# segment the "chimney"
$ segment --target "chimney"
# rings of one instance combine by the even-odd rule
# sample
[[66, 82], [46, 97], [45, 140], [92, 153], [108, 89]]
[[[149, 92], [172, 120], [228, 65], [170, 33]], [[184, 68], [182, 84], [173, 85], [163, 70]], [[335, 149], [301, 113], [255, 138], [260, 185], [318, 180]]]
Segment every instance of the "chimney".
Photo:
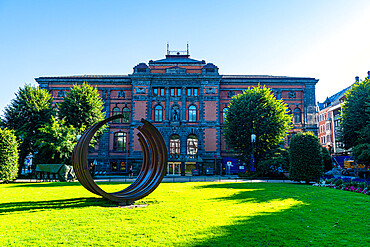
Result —
[[356, 82], [359, 82], [359, 76], [356, 76], [355, 79]]

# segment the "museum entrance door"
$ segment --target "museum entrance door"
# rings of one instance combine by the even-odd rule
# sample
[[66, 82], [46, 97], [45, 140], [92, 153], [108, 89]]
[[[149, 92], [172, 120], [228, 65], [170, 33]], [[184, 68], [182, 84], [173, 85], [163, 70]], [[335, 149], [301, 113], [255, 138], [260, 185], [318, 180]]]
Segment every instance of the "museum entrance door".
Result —
[[167, 175], [181, 175], [181, 162], [169, 162], [168, 164], [167, 171]]

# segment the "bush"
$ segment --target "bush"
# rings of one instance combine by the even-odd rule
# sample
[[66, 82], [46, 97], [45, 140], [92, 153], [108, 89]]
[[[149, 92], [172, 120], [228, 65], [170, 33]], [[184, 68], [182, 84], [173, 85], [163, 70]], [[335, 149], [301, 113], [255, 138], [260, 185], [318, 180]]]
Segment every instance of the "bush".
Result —
[[6, 129], [0, 129], [0, 180], [3, 180], [3, 182], [7, 182], [16, 179], [18, 171], [18, 145], [14, 131]]
[[289, 176], [291, 180], [298, 181], [304, 181], [307, 183], [311, 181], [318, 181], [323, 173], [323, 165], [321, 151], [321, 146], [317, 137], [311, 132], [297, 133], [291, 140], [290, 149], [290, 167]]
[[321, 149], [322, 156], [324, 168], [325, 173], [326, 172], [332, 170], [333, 166], [332, 161], [332, 157], [331, 157], [329, 152], [328, 149], [322, 146]]

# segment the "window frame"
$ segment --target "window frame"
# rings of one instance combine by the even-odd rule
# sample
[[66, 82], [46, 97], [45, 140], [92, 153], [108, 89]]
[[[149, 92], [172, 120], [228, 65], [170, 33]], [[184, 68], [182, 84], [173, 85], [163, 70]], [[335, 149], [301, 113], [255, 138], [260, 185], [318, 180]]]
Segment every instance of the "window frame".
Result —
[[197, 122], [197, 108], [196, 106], [192, 104], [193, 105], [189, 105], [188, 110], [188, 122]]
[[[113, 136], [113, 151], [116, 152], [125, 152], [127, 149], [127, 134], [126, 132], [118, 131], [120, 132], [115, 132]], [[121, 143], [122, 143], [122, 145], [118, 145]], [[123, 138], [122, 139], [122, 140], [119, 139]]]
[[158, 104], [154, 107], [153, 118], [154, 122], [163, 122], [163, 111], [164, 113], [163, 108], [164, 110], [163, 106]]

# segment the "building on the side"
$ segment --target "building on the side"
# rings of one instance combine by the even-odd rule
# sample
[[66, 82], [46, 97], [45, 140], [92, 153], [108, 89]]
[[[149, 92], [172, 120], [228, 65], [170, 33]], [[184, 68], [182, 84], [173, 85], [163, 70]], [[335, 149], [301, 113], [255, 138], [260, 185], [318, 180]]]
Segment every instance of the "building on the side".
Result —
[[169, 153], [167, 174], [182, 174], [189, 173], [194, 169], [198, 169], [202, 174], [208, 167], [214, 169], [215, 173], [220, 173], [221, 166], [227, 163], [238, 166], [238, 162], [229, 151], [222, 135], [223, 118], [228, 104], [233, 96], [260, 84], [272, 89], [277, 98], [288, 104], [293, 119], [294, 125], [287, 138], [287, 143], [292, 134], [305, 131], [312, 131], [317, 134], [315, 88], [318, 79], [303, 77], [294, 77], [263, 75], [220, 75], [218, 67], [211, 63], [190, 58], [188, 51], [174, 53], [168, 50], [165, 59], [151, 60], [147, 63], [140, 63], [133, 68], [133, 73], [128, 75], [92, 75], [40, 77], [36, 79], [41, 88], [48, 90], [54, 98], [54, 102], [60, 102], [73, 84], [81, 84], [85, 82], [97, 88], [105, 104], [106, 117], [121, 113], [125, 115], [123, 119], [114, 121], [109, 124], [109, 131], [102, 137], [96, 150], [88, 156], [89, 162], [96, 164], [95, 170], [110, 173], [126, 173], [132, 164], [136, 172], [141, 168], [142, 154], [139, 143], [136, 137], [137, 132], [136, 128], [140, 123], [141, 118], [149, 119], [159, 129], [166, 141]]
[[[350, 150], [345, 150], [343, 143], [339, 141], [340, 119], [342, 106], [345, 99], [345, 95], [347, 91], [351, 88], [352, 85], [327, 98], [323, 103], [317, 102], [318, 110], [317, 117], [318, 131], [318, 135], [321, 145], [327, 148], [332, 154], [337, 155], [348, 155]], [[359, 77], [356, 75], [354, 83], [359, 82]], [[370, 72], [369, 70], [367, 78], [370, 78]]]

